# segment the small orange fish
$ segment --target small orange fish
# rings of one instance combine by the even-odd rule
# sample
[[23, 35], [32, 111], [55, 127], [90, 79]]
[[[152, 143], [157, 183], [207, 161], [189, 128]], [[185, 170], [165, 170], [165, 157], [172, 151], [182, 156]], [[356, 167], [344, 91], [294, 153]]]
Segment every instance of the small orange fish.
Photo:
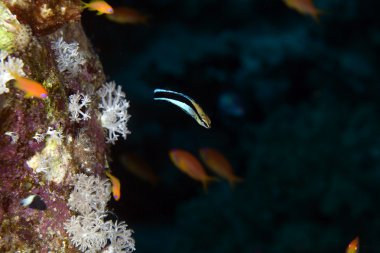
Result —
[[208, 176], [200, 162], [190, 153], [184, 150], [176, 149], [169, 151], [169, 155], [171, 159], [175, 166], [192, 178], [198, 181], [202, 182], [205, 191], [207, 191], [207, 187], [209, 182], [215, 180], [215, 178]]
[[236, 182], [241, 182], [243, 179], [234, 175], [234, 173], [231, 165], [229, 162], [221, 153], [214, 149], [210, 148], [201, 148], [199, 151], [201, 159], [207, 166], [209, 168], [218, 175], [223, 178], [227, 179], [227, 180], [231, 186], [234, 186]]
[[42, 99], [44, 99], [48, 97], [48, 93], [46, 90], [40, 83], [33, 80], [22, 77], [16, 74], [12, 74], [12, 75], [16, 81], [14, 86], [26, 92], [25, 97], [27, 98], [36, 97]]
[[359, 238], [357, 237], [351, 241], [346, 250], [346, 253], [358, 253], [359, 251]]
[[107, 3], [105, 1], [99, 0], [95, 0], [88, 3], [82, 2], [83, 4], [83, 8], [88, 8], [88, 9], [93, 11], [97, 11], [97, 15], [108, 14], [112, 14], [114, 11], [112, 7]]
[[120, 188], [121, 188], [119, 179], [111, 174], [110, 172], [106, 170], [105, 173], [110, 179], [112, 184], [112, 190], [114, 199], [117, 201], [120, 199]]
[[322, 13], [323, 15], [323, 11], [316, 8], [312, 1], [313, 0], [283, 0], [286, 5], [290, 8], [291, 8], [304, 15], [308, 15], [312, 16], [315, 21], [319, 22], [319, 17]]
[[124, 7], [117, 7], [115, 8], [114, 9], [114, 13], [110, 15], [107, 15], [107, 18], [112, 21], [121, 24], [128, 24], [137, 25], [141, 24], [148, 25], [148, 16], [142, 14], [138, 11], [132, 8]]
[[121, 162], [127, 170], [139, 178], [152, 184], [153, 185], [157, 184], [159, 180], [155, 173], [154, 173], [152, 168], [151, 168], [147, 162], [140, 157], [134, 154], [128, 154], [120, 156], [120, 160]]

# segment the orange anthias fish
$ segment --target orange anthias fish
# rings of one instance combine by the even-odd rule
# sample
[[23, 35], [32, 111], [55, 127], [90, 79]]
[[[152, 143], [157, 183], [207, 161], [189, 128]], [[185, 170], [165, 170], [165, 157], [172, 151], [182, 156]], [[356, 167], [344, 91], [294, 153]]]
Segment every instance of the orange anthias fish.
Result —
[[357, 237], [351, 241], [346, 250], [346, 253], [358, 253], [359, 251], [359, 238]]
[[118, 7], [114, 8], [114, 13], [110, 15], [107, 15], [107, 18], [112, 21], [121, 24], [126, 24], [137, 25], [142, 24], [147, 25], [148, 23], [148, 16], [142, 14], [138, 11], [132, 8], [124, 7]]
[[283, 0], [284, 2], [288, 7], [293, 9], [304, 15], [308, 15], [312, 16], [315, 21], [319, 22], [319, 17], [322, 13], [323, 15], [323, 11], [316, 8], [312, 1], [313, 0]]
[[152, 185], [156, 185], [159, 180], [157, 176], [147, 162], [140, 157], [134, 154], [128, 154], [120, 156], [120, 160], [121, 162], [127, 170], [136, 176], [144, 181], [151, 183]]
[[184, 150], [176, 149], [169, 151], [169, 155], [171, 159], [175, 166], [192, 178], [198, 181], [202, 182], [205, 191], [207, 191], [207, 187], [209, 182], [215, 180], [215, 178], [208, 176], [200, 162], [190, 153]]
[[15, 83], [15, 87], [22, 90], [27, 93], [25, 95], [26, 98], [35, 97], [42, 99], [44, 99], [48, 97], [48, 93], [46, 90], [40, 83], [33, 80], [22, 77], [16, 74], [12, 74], [16, 82]]
[[110, 172], [106, 170], [105, 173], [110, 179], [112, 184], [112, 190], [114, 199], [117, 201], [120, 199], [120, 188], [121, 188], [119, 179], [111, 174]]
[[201, 148], [199, 151], [201, 159], [207, 166], [209, 168], [219, 176], [226, 179], [232, 187], [236, 184], [235, 183], [242, 181], [243, 179], [234, 175], [234, 173], [231, 165], [229, 162], [221, 153], [214, 149], [210, 148]]
[[97, 15], [108, 14], [112, 14], [114, 11], [112, 7], [107, 3], [105, 1], [99, 0], [95, 0], [88, 3], [82, 2], [83, 4], [83, 8], [87, 8], [90, 10], [97, 11]]

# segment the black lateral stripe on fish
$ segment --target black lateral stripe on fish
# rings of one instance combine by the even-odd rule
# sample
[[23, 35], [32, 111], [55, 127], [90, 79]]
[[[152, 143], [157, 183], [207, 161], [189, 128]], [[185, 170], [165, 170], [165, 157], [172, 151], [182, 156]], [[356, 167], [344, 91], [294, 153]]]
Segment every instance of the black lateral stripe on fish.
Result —
[[47, 208], [47, 207], [45, 203], [39, 195], [29, 195], [29, 196], [24, 199], [23, 198], [20, 202], [20, 205], [34, 209], [41, 210], [46, 210]]
[[154, 92], [154, 100], [162, 100], [167, 101], [179, 107], [180, 108], [195, 119], [199, 124], [206, 128], [210, 128], [211, 126], [211, 121], [209, 118], [200, 106], [192, 99], [186, 95], [185, 95], [181, 93], [169, 90], [159, 89], [155, 89]]

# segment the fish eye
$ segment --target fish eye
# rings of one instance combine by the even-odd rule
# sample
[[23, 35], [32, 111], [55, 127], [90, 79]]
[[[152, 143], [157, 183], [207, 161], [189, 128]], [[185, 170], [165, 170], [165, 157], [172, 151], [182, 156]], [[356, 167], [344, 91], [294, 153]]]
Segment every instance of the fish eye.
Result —
[[42, 95], [41, 93], [41, 98], [47, 98], [49, 96], [47, 94], [43, 93]]
[[114, 12], [112, 8], [109, 8], [108, 11], [108, 13], [112, 14]]

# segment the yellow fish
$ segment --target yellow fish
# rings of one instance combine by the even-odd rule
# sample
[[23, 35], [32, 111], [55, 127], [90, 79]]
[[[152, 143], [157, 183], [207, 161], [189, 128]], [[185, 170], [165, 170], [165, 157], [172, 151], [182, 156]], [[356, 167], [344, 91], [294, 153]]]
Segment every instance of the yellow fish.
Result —
[[120, 199], [120, 190], [121, 186], [120, 185], [120, 181], [117, 177], [113, 176], [110, 172], [106, 170], [105, 173], [110, 179], [112, 184], [112, 190], [114, 199], [117, 201]]
[[13, 73], [12, 75], [16, 81], [14, 86], [26, 92], [25, 97], [27, 98], [34, 97], [42, 99], [44, 99], [48, 97], [48, 93], [46, 90], [40, 83], [30, 79], [25, 78]]
[[219, 152], [217, 150], [210, 148], [201, 148], [199, 151], [202, 160], [207, 166], [209, 168], [219, 176], [226, 179], [232, 187], [233, 186], [238, 182], [241, 182], [243, 179], [235, 175], [232, 167], [228, 160]]
[[312, 1], [313, 0], [283, 0], [286, 5], [290, 8], [291, 8], [304, 15], [308, 15], [312, 16], [315, 21], [319, 22], [319, 16], [324, 13], [322, 10], [316, 8]]
[[141, 24], [148, 25], [148, 16], [142, 14], [138, 11], [132, 8], [124, 7], [116, 7], [118, 8], [114, 8], [114, 13], [106, 16], [108, 19], [114, 22], [121, 24], [127, 24], [136, 25]]
[[110, 5], [104, 1], [100, 0], [95, 0], [88, 3], [82, 2], [83, 4], [83, 8], [87, 8], [90, 10], [97, 11], [97, 15], [108, 14], [113, 14], [114, 12], [113, 8]]
[[346, 250], [346, 253], [358, 253], [359, 251], [359, 238], [357, 237], [351, 241]]
[[152, 185], [156, 185], [159, 180], [155, 173], [154, 173], [152, 168], [151, 168], [147, 162], [140, 157], [134, 154], [126, 154], [128, 155], [124, 155], [120, 156], [120, 160], [121, 162], [127, 170], [139, 178], [152, 184]]
[[203, 167], [199, 161], [190, 153], [184, 150], [176, 149], [172, 149], [169, 153], [171, 160], [177, 168], [178, 168], [183, 172], [192, 178], [198, 181], [202, 182], [204, 188], [206, 192], [207, 191], [207, 187], [209, 182], [215, 180], [215, 178], [207, 175]]

